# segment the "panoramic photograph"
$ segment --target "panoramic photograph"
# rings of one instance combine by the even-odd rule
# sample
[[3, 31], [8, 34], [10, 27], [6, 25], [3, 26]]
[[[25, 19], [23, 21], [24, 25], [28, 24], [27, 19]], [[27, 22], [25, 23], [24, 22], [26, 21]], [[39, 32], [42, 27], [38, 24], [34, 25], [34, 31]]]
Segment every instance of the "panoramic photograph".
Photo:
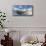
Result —
[[15, 5], [13, 8], [13, 15], [18, 16], [32, 16], [32, 9], [33, 9], [32, 5]]

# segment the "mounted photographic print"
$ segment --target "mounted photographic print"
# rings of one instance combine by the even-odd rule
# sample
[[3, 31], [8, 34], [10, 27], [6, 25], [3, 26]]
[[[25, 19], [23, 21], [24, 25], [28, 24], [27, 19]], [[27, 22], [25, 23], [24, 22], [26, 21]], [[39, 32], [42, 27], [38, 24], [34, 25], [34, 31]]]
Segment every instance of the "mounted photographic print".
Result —
[[13, 15], [16, 16], [32, 16], [32, 15], [33, 11], [32, 13], [33, 9], [33, 6], [31, 5], [14, 5], [12, 9]]

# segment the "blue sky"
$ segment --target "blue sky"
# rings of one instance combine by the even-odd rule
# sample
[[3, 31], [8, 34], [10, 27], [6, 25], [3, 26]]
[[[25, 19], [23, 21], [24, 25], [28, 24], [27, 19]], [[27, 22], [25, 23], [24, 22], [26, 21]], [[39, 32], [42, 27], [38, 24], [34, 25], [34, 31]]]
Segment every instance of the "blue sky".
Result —
[[32, 5], [15, 5], [14, 10], [32, 10]]

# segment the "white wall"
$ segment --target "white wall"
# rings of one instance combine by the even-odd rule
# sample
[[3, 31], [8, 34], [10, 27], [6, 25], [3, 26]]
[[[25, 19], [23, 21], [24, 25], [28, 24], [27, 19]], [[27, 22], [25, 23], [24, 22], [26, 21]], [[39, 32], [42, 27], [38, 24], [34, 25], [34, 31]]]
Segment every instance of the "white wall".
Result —
[[[46, 7], [45, 3], [46, 5], [46, 0], [0, 0], [0, 8], [1, 10], [6, 12], [7, 13], [7, 17], [8, 21], [6, 25], [7, 27], [39, 27], [37, 28], [39, 29], [35, 28], [36, 29], [32, 28], [31, 29], [33, 30], [34, 29], [35, 30], [39, 30], [37, 29], [41, 30], [45, 30], [46, 32], [46, 28], [44, 28], [42, 27], [46, 27]], [[33, 6], [33, 16], [12, 16], [12, 6], [17, 4], [21, 4], [19, 5], [24, 4], [32, 4]], [[41, 27], [43, 28], [38, 28]], [[26, 29], [27, 31], [27, 28]], [[29, 29], [29, 30], [30, 30], [30, 29]]]

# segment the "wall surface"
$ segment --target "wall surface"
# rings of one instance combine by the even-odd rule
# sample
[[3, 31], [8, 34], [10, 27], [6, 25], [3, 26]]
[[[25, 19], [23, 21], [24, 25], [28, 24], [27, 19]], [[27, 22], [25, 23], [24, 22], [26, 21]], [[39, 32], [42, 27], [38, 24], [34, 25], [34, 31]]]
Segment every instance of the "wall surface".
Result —
[[[21, 31], [26, 31], [24, 30], [29, 31], [27, 30], [34, 31], [46, 31], [46, 7], [45, 3], [46, 5], [46, 0], [0, 0], [0, 10], [4, 11], [5, 12], [6, 12], [7, 17], [7, 21], [5, 22], [5, 26], [10, 28], [13, 29]], [[13, 16], [12, 13], [12, 6], [15, 5], [18, 4], [20, 5], [23, 4], [27, 5], [25, 4], [33, 5], [33, 16]]]
[[[20, 1], [16, 0], [0, 0], [0, 11], [2, 9], [3, 12], [4, 10], [7, 14], [7, 17], [8, 21], [6, 25], [9, 27], [46, 27], [46, 7], [45, 3], [46, 5], [46, 0], [18, 0]], [[12, 13], [12, 6], [17, 4], [21, 4], [19, 5], [23, 4], [27, 4], [31, 5], [32, 3], [33, 7], [33, 16], [13, 16]]]

